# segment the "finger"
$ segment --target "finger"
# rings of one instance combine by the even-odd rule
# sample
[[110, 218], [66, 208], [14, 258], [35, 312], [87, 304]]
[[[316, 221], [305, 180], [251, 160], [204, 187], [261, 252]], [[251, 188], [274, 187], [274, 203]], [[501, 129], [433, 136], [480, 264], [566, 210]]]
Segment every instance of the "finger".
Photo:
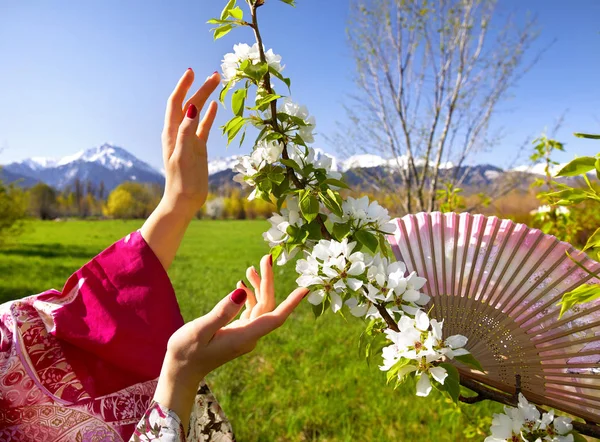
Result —
[[246, 272], [246, 276], [248, 280], [254, 289], [255, 296], [258, 302], [261, 298], [260, 289], [261, 280], [260, 276], [254, 267], [255, 266], [252, 266], [248, 268]]
[[273, 276], [273, 262], [272, 255], [266, 255], [261, 260], [260, 266], [261, 270], [261, 280], [260, 291], [261, 297], [260, 302], [264, 310], [263, 312], [272, 311], [276, 305]]
[[245, 319], [249, 319], [252, 310], [256, 304], [256, 298], [252, 290], [249, 289], [241, 279], [237, 284], [237, 288], [245, 290], [247, 297], [244, 310], [239, 318]]
[[193, 104], [190, 104], [186, 111], [185, 117], [181, 123], [178, 133], [178, 141], [177, 145], [183, 146], [185, 144], [185, 140], [191, 137], [195, 137], [199, 122], [199, 115], [197, 107]]
[[297, 288], [273, 311], [265, 314], [256, 319], [247, 326], [248, 333], [248, 337], [254, 339], [259, 339], [284, 324], [287, 319], [294, 310], [300, 303], [305, 296], [309, 293], [309, 290], [305, 288]]
[[[183, 117], [182, 104], [194, 80], [194, 73], [191, 68], [188, 68], [181, 78], [167, 101], [167, 106], [165, 116], [164, 130], [166, 135], [174, 137], [176, 134]], [[173, 152], [165, 152], [168, 158]]]
[[205, 103], [208, 98], [214, 91], [220, 83], [220, 75], [215, 71], [212, 75], [207, 78], [204, 84], [200, 87], [196, 93], [189, 98], [186, 103], [186, 107], [193, 103], [200, 110], [203, 108]]
[[217, 304], [212, 311], [198, 320], [198, 332], [199, 338], [208, 341], [212, 338], [217, 331], [224, 327], [237, 316], [246, 300], [246, 291], [238, 288], [231, 293]]
[[211, 101], [211, 102], [202, 120], [199, 125], [197, 135], [205, 144], [208, 140], [211, 129], [217, 114], [218, 106], [217, 101]]

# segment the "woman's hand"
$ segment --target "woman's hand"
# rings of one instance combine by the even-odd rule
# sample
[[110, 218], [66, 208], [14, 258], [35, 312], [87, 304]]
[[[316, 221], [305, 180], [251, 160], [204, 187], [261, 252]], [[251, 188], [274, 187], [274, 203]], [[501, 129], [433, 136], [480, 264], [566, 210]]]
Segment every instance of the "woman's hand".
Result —
[[220, 75], [216, 72], [208, 77], [203, 85], [184, 103], [185, 98], [194, 80], [194, 72], [189, 68], [182, 77], [168, 100], [162, 137], [163, 153], [163, 159], [166, 176], [165, 193], [163, 199], [182, 210], [193, 215], [202, 207], [206, 200], [208, 192], [208, 168], [207, 145], [210, 130], [216, 116], [218, 104], [212, 100], [203, 118], [200, 121], [200, 114], [208, 98], [220, 83]]
[[220, 83], [220, 77], [216, 72], [207, 78], [204, 84], [185, 102], [186, 97], [194, 80], [194, 72], [189, 68], [183, 75], [168, 100], [162, 137], [164, 167], [166, 175], [165, 191], [160, 203], [141, 228], [141, 234], [158, 258], [165, 269], [169, 268], [179, 247], [184, 234], [190, 222], [206, 200], [208, 191], [208, 171], [207, 140], [217, 112], [217, 103], [212, 101], [201, 120], [200, 114], [208, 98]]
[[[281, 326], [309, 291], [300, 287], [290, 294], [286, 300], [276, 307], [273, 282], [272, 257], [268, 255], [261, 260], [261, 277], [252, 266], [246, 273], [254, 291], [245, 286], [241, 280], [238, 284], [238, 288], [220, 302], [211, 312], [204, 316], [186, 324], [173, 334], [168, 343], [168, 348], [154, 399], [162, 405], [175, 411], [182, 421], [183, 429], [187, 427], [198, 384], [212, 370], [254, 349], [259, 339]], [[238, 320], [231, 322], [238, 314], [245, 302], [245, 308]]]

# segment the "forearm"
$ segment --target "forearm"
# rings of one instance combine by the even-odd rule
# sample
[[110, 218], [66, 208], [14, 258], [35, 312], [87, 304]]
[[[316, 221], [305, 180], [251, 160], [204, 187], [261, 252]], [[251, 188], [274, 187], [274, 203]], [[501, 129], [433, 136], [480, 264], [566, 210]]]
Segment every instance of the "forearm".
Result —
[[140, 230], [142, 236], [158, 258], [165, 270], [168, 270], [180, 245], [189, 224], [195, 215], [190, 209], [190, 205], [183, 202], [175, 202], [168, 198], [163, 198], [157, 207], [145, 222]]
[[190, 417], [193, 408], [197, 390], [203, 376], [194, 372], [192, 376], [186, 375], [184, 370], [178, 366], [176, 362], [171, 362], [168, 353], [163, 365], [154, 397], [154, 401], [176, 413], [180, 419], [186, 432], [189, 425]]

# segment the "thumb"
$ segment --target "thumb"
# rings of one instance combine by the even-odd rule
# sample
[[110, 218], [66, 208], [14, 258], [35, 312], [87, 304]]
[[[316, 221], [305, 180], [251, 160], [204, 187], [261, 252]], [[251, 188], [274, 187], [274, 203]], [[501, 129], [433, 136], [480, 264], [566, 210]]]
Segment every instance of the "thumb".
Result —
[[245, 290], [238, 288], [216, 305], [211, 312], [204, 316], [203, 321], [203, 327], [205, 332], [212, 338], [217, 331], [224, 327], [236, 317], [240, 311], [246, 300], [247, 295]]

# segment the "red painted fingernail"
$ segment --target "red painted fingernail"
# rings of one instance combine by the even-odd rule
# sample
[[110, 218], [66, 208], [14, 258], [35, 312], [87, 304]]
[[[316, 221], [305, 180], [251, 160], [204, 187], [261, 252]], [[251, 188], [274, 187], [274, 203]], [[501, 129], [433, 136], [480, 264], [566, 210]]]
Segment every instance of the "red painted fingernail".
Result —
[[247, 285], [243, 282], [245, 281], [241, 280], [239, 282], [242, 286], [247, 288]]
[[219, 73], [217, 72], [219, 71], [215, 71], [213, 74], [213, 76]]
[[186, 115], [188, 118], [193, 119], [197, 116], [197, 109], [195, 105], [193, 104], [191, 104], [188, 108]]
[[303, 299], [307, 297], [310, 292], [308, 289], [303, 297]]
[[188, 67], [187, 70], [192, 70], [192, 68], [190, 67]]
[[239, 305], [243, 304], [246, 300], [247, 294], [246, 296], [246, 291], [242, 289], [235, 289], [230, 296], [231, 300], [236, 304]]
[[273, 259], [272, 255], [269, 255], [268, 261], [270, 266], [274, 265], [273, 264]]

